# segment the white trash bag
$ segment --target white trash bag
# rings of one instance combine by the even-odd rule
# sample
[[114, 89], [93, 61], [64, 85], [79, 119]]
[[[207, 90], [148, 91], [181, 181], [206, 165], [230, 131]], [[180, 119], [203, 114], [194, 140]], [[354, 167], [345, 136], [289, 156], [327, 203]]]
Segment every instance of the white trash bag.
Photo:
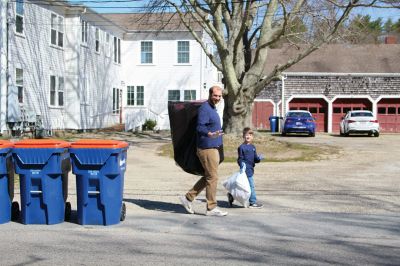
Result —
[[249, 182], [245, 172], [245, 166], [242, 173], [240, 173], [240, 171], [235, 173], [230, 177], [222, 183], [223, 185], [236, 201], [240, 202], [243, 206], [247, 208], [249, 205], [249, 200], [251, 192], [251, 190]]

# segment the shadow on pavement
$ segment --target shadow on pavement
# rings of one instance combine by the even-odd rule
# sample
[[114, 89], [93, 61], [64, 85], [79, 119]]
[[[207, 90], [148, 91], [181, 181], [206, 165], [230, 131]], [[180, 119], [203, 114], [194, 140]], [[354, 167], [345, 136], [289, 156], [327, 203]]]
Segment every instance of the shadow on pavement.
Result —
[[155, 201], [139, 199], [126, 199], [125, 197], [124, 201], [127, 202], [132, 203], [148, 210], [152, 210], [164, 212], [179, 213], [186, 213], [185, 209], [179, 204], [167, 202]]

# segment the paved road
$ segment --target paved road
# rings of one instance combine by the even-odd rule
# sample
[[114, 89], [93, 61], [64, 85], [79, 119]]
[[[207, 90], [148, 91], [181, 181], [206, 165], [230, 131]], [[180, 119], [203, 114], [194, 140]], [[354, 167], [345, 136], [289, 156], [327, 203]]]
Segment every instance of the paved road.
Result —
[[[313, 162], [264, 163], [257, 165], [255, 178], [258, 197], [266, 206], [260, 210], [244, 209], [238, 206], [228, 209], [224, 190], [219, 186], [218, 197], [220, 206], [229, 210], [229, 216], [221, 218], [204, 216], [205, 209], [204, 194], [195, 205], [196, 215], [188, 215], [178, 203], [177, 196], [183, 193], [198, 179], [181, 171], [170, 158], [159, 157], [156, 153], [156, 146], [166, 140], [130, 139], [132, 144], [128, 156], [128, 169], [126, 173], [124, 196], [128, 211], [126, 221], [116, 226], [81, 226], [75, 223], [77, 215], [73, 213], [73, 221], [55, 225], [24, 225], [13, 222], [0, 225], [0, 265], [177, 265], [181, 264], [204, 265], [241, 265], [245, 264], [294, 265], [326, 265], [331, 264], [354, 265], [400, 265], [400, 187], [399, 183], [400, 161], [400, 135], [382, 135], [378, 138], [360, 137], [343, 138], [322, 134], [314, 138], [276, 137], [287, 141], [329, 144], [342, 147], [342, 152], [337, 158]], [[236, 164], [224, 163], [220, 168], [221, 181], [235, 171]], [[76, 210], [75, 183], [71, 173], [69, 188], [69, 199]]]

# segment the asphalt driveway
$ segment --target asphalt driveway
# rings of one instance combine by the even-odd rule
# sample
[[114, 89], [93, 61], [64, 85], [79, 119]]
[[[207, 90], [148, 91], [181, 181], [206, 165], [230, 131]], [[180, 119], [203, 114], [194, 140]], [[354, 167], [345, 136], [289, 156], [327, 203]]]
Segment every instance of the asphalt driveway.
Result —
[[[400, 265], [400, 259], [400, 161], [400, 135], [382, 135], [378, 138], [368, 137], [342, 137], [320, 134], [313, 138], [275, 136], [287, 141], [317, 144], [328, 144], [341, 147], [341, 154], [328, 160], [306, 162], [264, 163], [257, 165], [255, 176], [257, 196], [264, 205], [262, 210], [244, 209], [239, 206], [228, 208], [224, 190], [219, 184], [218, 197], [220, 206], [228, 210], [229, 216], [221, 218], [204, 216], [205, 209], [204, 194], [195, 205], [196, 215], [188, 215], [180, 205], [177, 196], [186, 192], [198, 178], [182, 172], [171, 159], [158, 156], [155, 150], [159, 144], [168, 142], [168, 138], [138, 139], [124, 133], [121, 138], [130, 141], [131, 145], [128, 156], [128, 166], [125, 178], [124, 199], [127, 205], [127, 216], [125, 221], [115, 226], [81, 226], [76, 223], [76, 213], [73, 213], [72, 221], [56, 225], [24, 225], [13, 222], [0, 225], [0, 245], [1, 265], [146, 265], [153, 264], [160, 265], [199, 264], [222, 265], [264, 264], [275, 265], [318, 265], [331, 264], [354, 265]], [[237, 169], [234, 163], [223, 163], [220, 168], [221, 182]], [[69, 199], [76, 211], [76, 201], [74, 176], [70, 174]]]

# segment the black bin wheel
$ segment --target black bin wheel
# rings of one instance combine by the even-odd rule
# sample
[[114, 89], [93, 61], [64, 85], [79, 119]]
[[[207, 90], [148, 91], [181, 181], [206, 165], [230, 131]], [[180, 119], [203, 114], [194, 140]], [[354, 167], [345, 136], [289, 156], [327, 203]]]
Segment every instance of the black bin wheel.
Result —
[[126, 207], [125, 203], [122, 203], [121, 210], [121, 212], [120, 221], [124, 221], [126, 217]]
[[70, 202], [66, 202], [65, 205], [65, 219], [63, 220], [68, 221], [69, 221], [71, 217], [71, 204]]
[[12, 202], [11, 215], [11, 220], [13, 221], [17, 221], [19, 218], [20, 214], [19, 207], [19, 203], [17, 202]]

